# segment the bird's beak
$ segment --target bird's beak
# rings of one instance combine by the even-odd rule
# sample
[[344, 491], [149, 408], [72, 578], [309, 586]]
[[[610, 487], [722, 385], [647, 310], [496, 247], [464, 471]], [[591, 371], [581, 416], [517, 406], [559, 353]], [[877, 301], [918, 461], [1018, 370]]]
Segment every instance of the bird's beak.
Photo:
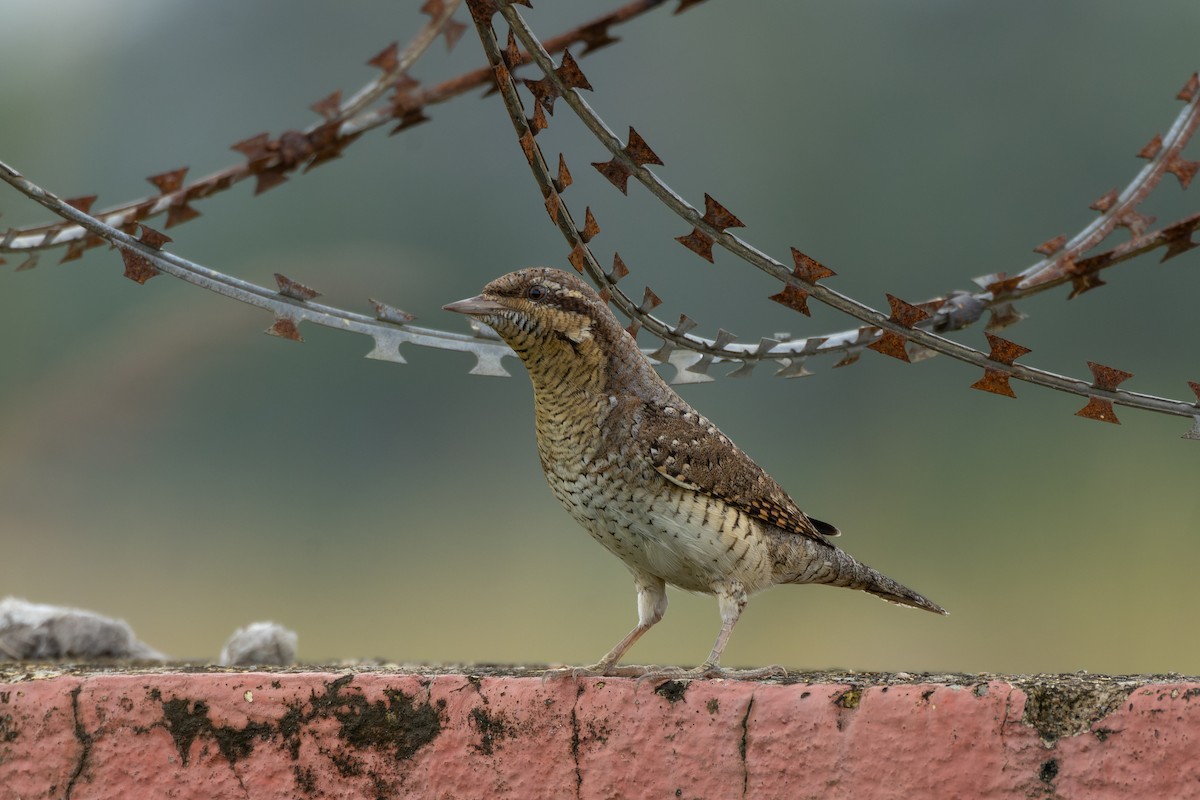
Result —
[[473, 297], [454, 302], [443, 306], [443, 310], [474, 316], [487, 315], [511, 310], [510, 308], [483, 295]]

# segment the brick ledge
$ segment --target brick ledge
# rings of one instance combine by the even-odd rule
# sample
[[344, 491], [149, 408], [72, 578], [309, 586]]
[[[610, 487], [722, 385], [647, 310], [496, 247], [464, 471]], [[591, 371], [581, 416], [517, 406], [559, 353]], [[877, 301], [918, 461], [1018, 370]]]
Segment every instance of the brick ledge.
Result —
[[214, 797], [297, 798], [367, 797], [538, 798], [688, 797], [890, 798], [951, 797], [1028, 798], [1200, 797], [1200, 679], [1177, 676], [1041, 676], [802, 673], [784, 680], [664, 682], [654, 685], [621, 678], [541, 681], [535, 670], [497, 667], [442, 668], [313, 668], [251, 672], [191, 667], [73, 668], [0, 664], [0, 800], [41, 798]]

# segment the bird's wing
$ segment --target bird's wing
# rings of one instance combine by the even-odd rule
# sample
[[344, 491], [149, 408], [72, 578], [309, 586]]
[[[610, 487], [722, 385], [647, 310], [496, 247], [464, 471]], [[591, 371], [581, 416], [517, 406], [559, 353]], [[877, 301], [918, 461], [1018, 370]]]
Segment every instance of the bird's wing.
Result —
[[723, 501], [782, 530], [818, 540], [839, 535], [838, 529], [830, 524], [808, 517], [773, 479], [747, 455], [705, 418], [686, 408], [647, 405], [644, 409], [638, 439], [647, 443], [648, 455], [655, 469], [670, 481], [682, 487]]

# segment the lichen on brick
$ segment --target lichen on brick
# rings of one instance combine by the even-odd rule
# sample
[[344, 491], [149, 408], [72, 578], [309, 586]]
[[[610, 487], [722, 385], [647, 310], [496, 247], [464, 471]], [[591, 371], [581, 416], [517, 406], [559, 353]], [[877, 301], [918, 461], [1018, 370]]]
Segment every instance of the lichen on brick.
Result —
[[1023, 721], [1035, 729], [1043, 741], [1049, 744], [1063, 738], [1086, 732], [1097, 722], [1115, 710], [1129, 695], [1133, 686], [1114, 685], [1110, 679], [1096, 680], [1082, 677], [1068, 682], [1033, 683], [1023, 688], [1027, 696]]
[[862, 694], [862, 688], [854, 687], [843, 692], [834, 700], [834, 704], [845, 709], [856, 709], [860, 705]]
[[674, 680], [666, 680], [654, 689], [654, 693], [669, 701], [672, 705], [684, 699], [688, 687], [688, 683], [684, 681]]

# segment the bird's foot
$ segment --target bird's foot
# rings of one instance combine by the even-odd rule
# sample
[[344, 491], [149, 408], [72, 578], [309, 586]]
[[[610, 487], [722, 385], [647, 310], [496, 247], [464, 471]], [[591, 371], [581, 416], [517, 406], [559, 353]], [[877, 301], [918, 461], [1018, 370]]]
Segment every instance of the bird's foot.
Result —
[[780, 665], [770, 665], [765, 667], [749, 669], [738, 669], [724, 670], [723, 677], [736, 680], [749, 680], [773, 677], [787, 678], [788, 674], [787, 669]]
[[657, 667], [650, 668], [637, 678], [639, 684], [650, 681], [656, 682], [662, 680], [697, 680], [706, 679], [749, 680], [770, 677], [787, 677], [787, 669], [778, 665], [752, 669], [725, 669], [716, 664], [707, 663], [693, 669], [686, 669], [674, 667], [663, 668]]
[[639, 678], [652, 668], [643, 666], [620, 666], [601, 662], [590, 666], [553, 668], [545, 670], [542, 674], [543, 685], [547, 680], [568, 679], [576, 679], [588, 677], [634, 677]]
[[674, 667], [629, 665], [621, 666], [601, 663], [589, 666], [545, 669], [541, 677], [543, 684], [550, 680], [592, 677], [619, 677], [636, 678], [638, 684], [668, 680], [697, 680], [704, 679], [751, 680], [772, 677], [787, 677], [788, 673], [784, 667], [777, 665], [751, 669], [725, 669], [716, 664], [705, 664], [693, 669]]

